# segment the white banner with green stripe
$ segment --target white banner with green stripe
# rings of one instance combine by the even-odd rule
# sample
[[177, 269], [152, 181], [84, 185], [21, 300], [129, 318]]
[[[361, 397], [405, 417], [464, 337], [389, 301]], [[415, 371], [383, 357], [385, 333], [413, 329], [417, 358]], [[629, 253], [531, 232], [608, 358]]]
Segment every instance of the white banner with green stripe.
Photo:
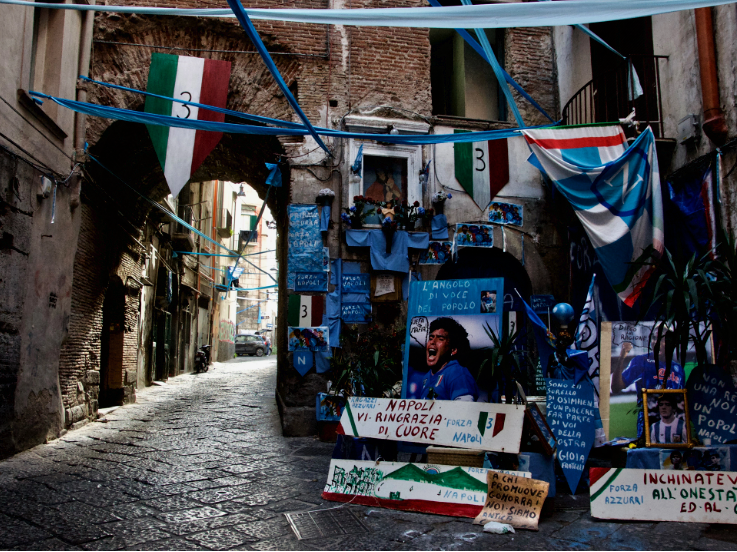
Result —
[[[603, 519], [695, 522], [737, 524], [737, 472], [630, 469], [614, 468], [590, 468], [590, 500], [592, 517]], [[683, 457], [691, 452], [687, 447], [671, 450], [671, 455]]]
[[361, 397], [350, 397], [341, 417], [339, 432], [355, 437], [365, 437], [478, 450], [518, 453], [522, 434], [525, 406], [490, 403], [412, 399], [392, 399]]

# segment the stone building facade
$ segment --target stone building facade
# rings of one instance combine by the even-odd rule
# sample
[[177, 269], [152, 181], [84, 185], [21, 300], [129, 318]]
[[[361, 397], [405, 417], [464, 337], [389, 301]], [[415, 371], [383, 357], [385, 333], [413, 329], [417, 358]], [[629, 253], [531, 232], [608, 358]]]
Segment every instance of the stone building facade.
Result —
[[[0, 105], [3, 128], [15, 129], [12, 138], [61, 177], [72, 171], [74, 147], [89, 142], [89, 157], [76, 157], [85, 162], [80, 194], [76, 176], [56, 189], [56, 202], [37, 194], [42, 171], [32, 163], [16, 163], [20, 150], [7, 146], [0, 168], [10, 184], [0, 205], [2, 232], [1, 264], [0, 351], [3, 401], [0, 434], [3, 452], [21, 449], [95, 417], [99, 406], [135, 400], [135, 389], [189, 370], [195, 347], [203, 343], [205, 327], [217, 359], [231, 358], [227, 322], [236, 322], [237, 303], [216, 300], [219, 277], [190, 256], [176, 254], [190, 238], [148, 200], [152, 200], [183, 216], [180, 207], [211, 200], [209, 216], [217, 218], [218, 207], [198, 183], [247, 181], [264, 200], [267, 163], [280, 162], [284, 186], [271, 190], [267, 202], [277, 227], [279, 307], [273, 340], [278, 352], [277, 398], [286, 435], [315, 433], [315, 394], [326, 389], [327, 377], [312, 371], [302, 378], [295, 370], [287, 346], [287, 210], [289, 203], [315, 203], [318, 190], [328, 187], [336, 193], [331, 228], [324, 239], [331, 258], [358, 261], [364, 273], [371, 270], [367, 250], [348, 247], [339, 215], [365, 183], [352, 179], [350, 168], [362, 143], [366, 155], [406, 163], [408, 194], [428, 208], [433, 192], [453, 191], [445, 212], [450, 224], [487, 221], [490, 212], [461, 190], [453, 145], [394, 146], [381, 142], [381, 134], [434, 134], [516, 127], [489, 68], [452, 33], [423, 29], [332, 26], [255, 21], [256, 27], [284, 79], [313, 125], [376, 134], [377, 140], [327, 139], [333, 155], [328, 157], [311, 138], [226, 135], [193, 176], [185, 194], [170, 203], [162, 171], [144, 125], [90, 118], [86, 121], [60, 108], [44, 106], [63, 133], [32, 130], [5, 105]], [[96, 13], [93, 37], [90, 17], [66, 13], [69, 35], [61, 87], [42, 80], [41, 91], [141, 111], [145, 98], [134, 93], [73, 81], [86, 71], [85, 50], [93, 55], [92, 79], [145, 90], [152, 51], [231, 61], [232, 67], [227, 108], [292, 121], [298, 120], [236, 20]], [[526, 160], [529, 152], [521, 138], [511, 138], [485, 161], [509, 171], [495, 199], [524, 206], [525, 220], [518, 230], [494, 230], [497, 247], [473, 257], [461, 251], [458, 262], [441, 267], [418, 265], [419, 251], [411, 254], [412, 269], [424, 279], [501, 276], [521, 293], [554, 295], [557, 300], [570, 300], [570, 229], [577, 225], [573, 211]], [[572, 27], [497, 30], [486, 34], [508, 72], [558, 121], [570, 98], [592, 78], [591, 43]], [[668, 55], [669, 72], [663, 75], [664, 138], [673, 137], [681, 113], [700, 112], [699, 81], [692, 68], [696, 50], [691, 11], [652, 18], [653, 53]], [[25, 54], [31, 9], [10, 7], [14, 19], [5, 32], [7, 81], [0, 88], [13, 107], [43, 129], [46, 118], [16, 90], [24, 88]], [[730, 6], [716, 8], [717, 77], [730, 137], [733, 133], [735, 112], [727, 100], [734, 95], [734, 9]], [[265, 0], [258, 7], [354, 8], [426, 6], [422, 0], [377, 1], [307, 0], [290, 3]], [[704, 135], [678, 149], [661, 166], [673, 171], [713, 148]], [[373, 306], [374, 319], [386, 326], [406, 317], [405, 299]], [[514, 92], [525, 124], [542, 124], [548, 120]], [[209, 0], [177, 0], [168, 5], [179, 7], [223, 7]], [[725, 215], [731, 230], [733, 181], [727, 181]], [[192, 235], [191, 251], [216, 251]], [[426, 181], [419, 173], [432, 160]], [[215, 224], [200, 231], [218, 230]]]
[[0, 61], [3, 77], [0, 87], [0, 288], [0, 456], [8, 455], [58, 436], [65, 424], [64, 395], [79, 392], [78, 387], [63, 385], [59, 377], [60, 352], [69, 330], [72, 287], [72, 267], [80, 224], [78, 155], [85, 138], [84, 118], [50, 105], [33, 103], [28, 90], [45, 89], [70, 98], [76, 98], [76, 77], [87, 72], [93, 16], [6, 5], [0, 25], [0, 42], [4, 53]]

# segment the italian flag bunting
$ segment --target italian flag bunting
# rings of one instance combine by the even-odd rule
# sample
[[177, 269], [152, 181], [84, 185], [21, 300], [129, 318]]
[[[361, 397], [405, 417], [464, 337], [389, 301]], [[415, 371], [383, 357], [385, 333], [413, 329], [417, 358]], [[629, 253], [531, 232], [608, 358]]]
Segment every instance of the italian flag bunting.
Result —
[[[167, 54], [153, 53], [151, 61], [147, 91], [155, 94], [218, 107], [225, 108], [226, 104], [231, 68], [231, 62]], [[152, 125], [147, 125], [149, 133], [172, 195], [176, 197], [193, 174], [220, 141], [223, 133]], [[224, 114], [159, 98], [147, 97], [145, 103], [145, 112], [189, 119], [224, 122]]]
[[294, 294], [289, 296], [288, 305], [288, 325], [294, 327], [313, 327], [322, 325], [322, 321], [324, 312], [324, 296], [318, 295], [308, 296], [310, 295], [300, 295]]
[[[486, 209], [493, 199], [510, 180], [509, 173], [508, 146], [506, 139], [468, 143], [454, 143], [455, 178], [482, 211]], [[468, 131], [455, 129], [453, 133], [463, 133]]]

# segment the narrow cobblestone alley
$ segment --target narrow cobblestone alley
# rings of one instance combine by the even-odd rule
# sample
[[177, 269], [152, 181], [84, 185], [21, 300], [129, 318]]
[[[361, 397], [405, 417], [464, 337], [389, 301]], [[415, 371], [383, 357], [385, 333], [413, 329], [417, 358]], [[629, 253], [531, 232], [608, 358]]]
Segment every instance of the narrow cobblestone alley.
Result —
[[337, 507], [319, 498], [329, 466], [332, 446], [309, 438], [282, 438], [274, 398], [275, 360], [240, 359], [216, 364], [209, 373], [171, 378], [168, 384], [140, 390], [136, 403], [116, 409], [101, 420], [69, 433], [59, 439], [0, 462], [0, 548], [26, 550], [169, 550], [248, 549], [263, 550], [435, 549], [442, 550], [529, 549], [736, 549], [734, 528], [694, 524], [610, 523], [592, 520], [585, 495], [559, 505], [553, 516], [542, 520], [539, 532], [521, 531], [514, 535], [486, 535], [471, 520], [352, 506], [370, 531], [360, 535], [298, 541], [282, 513]]

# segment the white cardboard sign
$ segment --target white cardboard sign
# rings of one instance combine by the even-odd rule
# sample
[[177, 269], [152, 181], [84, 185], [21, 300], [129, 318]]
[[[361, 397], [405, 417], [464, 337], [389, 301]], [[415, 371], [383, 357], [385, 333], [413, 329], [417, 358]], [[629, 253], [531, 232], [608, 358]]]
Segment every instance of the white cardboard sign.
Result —
[[[487, 473], [498, 471], [481, 468], [395, 462], [385, 462], [332, 459], [322, 498], [329, 500], [396, 509], [465, 517], [477, 517], [484, 505], [488, 494]], [[531, 478], [530, 472], [508, 471], [498, 472], [524, 478]]]
[[468, 449], [514, 453], [519, 452], [524, 417], [525, 405], [410, 399], [392, 399], [361, 397], [351, 397], [348, 402], [341, 418], [341, 426], [344, 434], [356, 437], [365, 437]]
[[600, 468], [591, 468], [590, 473], [591, 480], [590, 495], [592, 517], [604, 519], [694, 522], [737, 524], [737, 472], [719, 472]]

